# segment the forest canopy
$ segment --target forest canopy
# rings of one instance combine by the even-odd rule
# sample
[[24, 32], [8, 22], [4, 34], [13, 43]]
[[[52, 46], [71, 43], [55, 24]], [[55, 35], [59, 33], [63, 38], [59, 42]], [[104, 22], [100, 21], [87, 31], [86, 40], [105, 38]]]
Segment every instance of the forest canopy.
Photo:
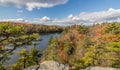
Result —
[[46, 51], [45, 51], [43, 60], [53, 60], [57, 61], [61, 63], [66, 63], [70, 65], [73, 70], [77, 70], [81, 68], [85, 68], [91, 66], [98, 66], [109, 67], [120, 68], [120, 23], [116, 22], [111, 22], [113, 23], [108, 23], [96, 24], [92, 26], [88, 26], [80, 25], [69, 26], [66, 30], [64, 30], [60, 37], [61, 38], [52, 38], [50, 39], [50, 43]]
[[[79, 25], [75, 25], [66, 27], [52, 26], [41, 25], [37, 26], [37, 25], [20, 24], [8, 22], [2, 23], [4, 22], [1, 22], [0, 27], [0, 54], [1, 52], [0, 61], [0, 68], [1, 70], [3, 69], [4, 70], [9, 68], [9, 70], [22, 70], [27, 67], [39, 64], [39, 62], [45, 61], [48, 60], [53, 60], [59, 62], [59, 63], [68, 64], [71, 70], [76, 70], [85, 68], [91, 66], [96, 66], [109, 67], [120, 68], [120, 23], [116, 22], [108, 23], [96, 24], [91, 26]], [[42, 55], [39, 54], [40, 50], [36, 49], [36, 45], [34, 43], [34, 47], [30, 50], [28, 52], [24, 46], [25, 45], [32, 45], [33, 43], [33, 41], [39, 41], [41, 40], [39, 36], [40, 33], [41, 35], [41, 32], [46, 33], [56, 32], [60, 32], [63, 31], [59, 37], [51, 37], [48, 44], [48, 48], [44, 51]], [[9, 59], [9, 55], [11, 55], [15, 49], [22, 46], [25, 48], [18, 53], [20, 57], [16, 63], [9, 67], [4, 65], [4, 62]], [[12, 45], [12, 49], [8, 49], [7, 50], [6, 45]], [[40, 61], [37, 59], [41, 59]]]

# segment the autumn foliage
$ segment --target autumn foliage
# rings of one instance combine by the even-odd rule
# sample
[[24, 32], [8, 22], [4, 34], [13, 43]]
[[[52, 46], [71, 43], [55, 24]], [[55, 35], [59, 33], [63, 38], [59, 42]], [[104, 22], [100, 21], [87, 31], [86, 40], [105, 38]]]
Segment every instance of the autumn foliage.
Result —
[[[95, 66], [112, 67], [119, 68], [120, 66], [120, 23], [114, 22], [113, 23], [109, 23], [97, 24], [92, 26], [76, 25], [68, 27], [67, 27], [59, 38], [55, 38], [51, 39], [52, 41], [49, 45], [46, 51], [45, 51], [43, 59], [44, 58], [46, 60], [54, 60], [62, 63], [66, 63], [70, 65], [71, 68], [77, 69], [81, 68], [85, 68], [89, 66]], [[45, 55], [46, 54], [47, 52], [47, 55]]]

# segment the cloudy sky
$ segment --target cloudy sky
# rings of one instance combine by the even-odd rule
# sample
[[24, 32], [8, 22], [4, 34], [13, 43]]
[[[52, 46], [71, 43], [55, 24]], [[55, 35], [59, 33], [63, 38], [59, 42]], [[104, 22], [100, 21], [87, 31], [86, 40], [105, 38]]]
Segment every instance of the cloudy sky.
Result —
[[118, 21], [119, 23], [120, 19], [120, 0], [0, 0], [0, 21], [12, 21], [25, 22], [29, 22], [37, 24], [41, 24], [58, 25], [66, 25], [79, 24], [84, 23], [82, 24], [90, 25], [94, 23], [96, 23]]

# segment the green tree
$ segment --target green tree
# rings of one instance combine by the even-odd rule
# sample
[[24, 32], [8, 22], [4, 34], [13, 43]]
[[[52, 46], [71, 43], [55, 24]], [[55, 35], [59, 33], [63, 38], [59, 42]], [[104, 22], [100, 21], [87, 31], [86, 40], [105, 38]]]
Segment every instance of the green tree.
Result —
[[111, 54], [111, 59], [110, 57], [111, 64], [109, 64], [113, 67], [115, 67], [120, 68], [120, 42], [111, 42], [110, 44], [109, 42], [109, 47], [108, 48]]
[[119, 34], [120, 32], [120, 23], [114, 22], [112, 23], [110, 23], [106, 29], [106, 32], [115, 34]]
[[5, 69], [2, 62], [0, 62], [0, 70], [4, 70]]
[[[12, 24], [8, 22], [9, 23], [1, 23], [0, 26], [0, 48], [2, 45], [2, 47], [6, 48], [6, 49], [3, 50], [2, 48], [2, 50], [0, 49], [0, 56], [1, 54], [0, 58], [0, 62], [4, 63], [2, 65], [3, 67], [5, 62], [3, 61], [6, 61], [8, 56], [18, 47], [25, 45], [29, 45], [32, 44], [32, 41], [39, 41], [40, 39], [39, 38], [39, 34], [35, 34], [35, 33], [28, 35], [25, 33], [24, 28], [22, 25], [17, 26], [14, 24]], [[7, 49], [7, 47], [7, 45], [10, 45], [14, 48], [10, 49]]]
[[22, 70], [27, 67], [35, 65], [39, 64], [38, 63], [38, 57], [39, 59], [38, 55], [39, 55], [37, 50], [36, 47], [34, 47], [29, 51], [28, 52], [25, 48], [21, 50], [18, 54], [20, 55], [20, 57], [17, 62], [18, 63], [14, 64], [11, 70]]

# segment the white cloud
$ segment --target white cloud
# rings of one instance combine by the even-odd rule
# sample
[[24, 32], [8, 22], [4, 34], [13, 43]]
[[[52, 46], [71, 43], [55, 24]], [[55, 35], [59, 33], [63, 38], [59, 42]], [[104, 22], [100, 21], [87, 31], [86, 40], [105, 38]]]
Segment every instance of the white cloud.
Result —
[[84, 22], [91, 23], [101, 22], [105, 22], [109, 21], [107, 22], [112, 21], [117, 21], [118, 18], [120, 18], [120, 9], [116, 9], [110, 8], [109, 10], [105, 11], [94, 12], [88, 13], [81, 13], [79, 14], [81, 15], [77, 16], [80, 22], [86, 23]]
[[15, 19], [4, 19], [0, 20], [1, 21], [8, 21], [19, 22], [29, 22], [29, 21], [22, 18], [17, 18]]
[[17, 8], [21, 8], [22, 6], [26, 6], [29, 11], [31, 11], [35, 8], [39, 8], [37, 9], [42, 8], [47, 8], [52, 7], [57, 5], [64, 4], [68, 2], [68, 0], [0, 0], [0, 5], [6, 6], [11, 5], [13, 5], [17, 7]]
[[114, 11], [114, 9], [113, 8], [109, 8], [109, 11]]
[[[53, 24], [58, 25], [58, 24], [62, 25], [66, 25], [81, 24], [82, 23], [86, 25], [90, 25], [94, 23], [109, 22], [117, 21], [120, 22], [120, 9], [115, 9], [111, 8], [105, 11], [93, 12], [83, 12], [76, 16], [71, 15], [73, 14], [67, 15], [69, 16], [64, 19], [53, 19], [51, 20], [50, 18], [46, 17], [41, 18], [38, 20], [42, 20], [46, 19], [49, 20], [48, 19], [52, 21], [47, 21], [46, 23], [51, 24]], [[44, 24], [45, 22], [46, 21], [43, 22]], [[42, 21], [40, 22], [42, 23]]]
[[51, 19], [49, 17], [45, 16], [42, 18], [41, 17], [41, 21], [50, 21]]
[[[32, 20], [34, 21], [30, 21], [28, 22], [42, 24], [55, 25], [59, 25], [63, 26], [61, 25], [65, 26], [77, 24], [81, 24], [82, 23], [86, 25], [90, 25], [94, 23], [108, 22], [112, 22], [115, 21], [120, 22], [120, 9], [115, 9], [111, 8], [105, 11], [91, 12], [83, 12], [76, 16], [75, 16], [71, 14], [66, 17], [67, 18], [61, 19], [56, 18], [54, 19], [49, 18], [51, 17], [45, 16], [41, 18], [38, 18]], [[16, 21], [27, 21], [25, 20], [21, 18], [22, 19], [17, 19], [14, 21], [18, 20]]]
[[51, 17], [45, 16], [41, 18], [35, 18], [36, 21], [42, 22], [53, 21], [49, 18]]
[[73, 17], [73, 15], [71, 13], [68, 17], [68, 19], [72, 19]]
[[23, 10], [17, 10], [17, 13], [23, 13]]

